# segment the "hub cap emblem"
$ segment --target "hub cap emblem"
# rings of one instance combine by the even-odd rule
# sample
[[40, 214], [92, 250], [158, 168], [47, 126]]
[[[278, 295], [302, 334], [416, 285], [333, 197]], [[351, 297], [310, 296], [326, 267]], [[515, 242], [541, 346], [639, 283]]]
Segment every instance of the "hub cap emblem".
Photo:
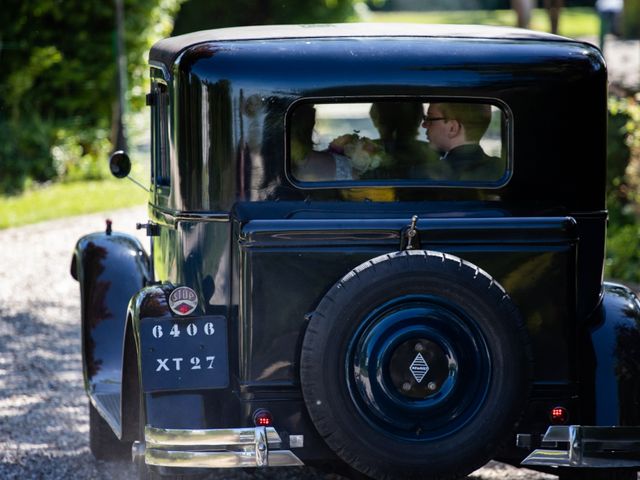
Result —
[[197, 294], [190, 287], [178, 287], [172, 291], [169, 297], [169, 305], [172, 311], [178, 315], [183, 316], [188, 315], [194, 311], [198, 304]]
[[409, 368], [413, 376], [418, 383], [422, 383], [421, 382], [429, 371], [429, 367], [421, 354], [422, 353], [418, 353], [411, 364]]

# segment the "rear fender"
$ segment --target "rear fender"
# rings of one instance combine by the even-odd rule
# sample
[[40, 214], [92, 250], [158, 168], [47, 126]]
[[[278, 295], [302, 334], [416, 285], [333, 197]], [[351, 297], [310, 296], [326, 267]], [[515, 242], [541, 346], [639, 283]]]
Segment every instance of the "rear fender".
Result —
[[121, 416], [120, 405], [127, 308], [129, 301], [151, 279], [149, 258], [140, 243], [135, 237], [122, 233], [114, 232], [110, 234], [102, 233], [95, 233], [82, 237], [77, 243], [72, 257], [71, 274], [80, 283], [81, 299], [82, 351], [85, 388], [93, 403], [117, 434], [121, 435]]
[[640, 302], [634, 293], [629, 288], [617, 284], [605, 283], [603, 300], [597, 313], [599, 317], [590, 332], [595, 358], [594, 372], [595, 426], [640, 426]]

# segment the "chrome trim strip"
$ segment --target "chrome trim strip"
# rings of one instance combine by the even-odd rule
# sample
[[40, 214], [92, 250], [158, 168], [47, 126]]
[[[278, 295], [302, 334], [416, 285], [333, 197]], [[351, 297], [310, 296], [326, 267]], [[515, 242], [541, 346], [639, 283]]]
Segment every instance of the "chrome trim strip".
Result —
[[[188, 447], [197, 446], [214, 447], [248, 445], [255, 445], [256, 441], [256, 428], [214, 429], [201, 429], [197, 430], [177, 429], [165, 429], [145, 426], [145, 440], [148, 448], [153, 448]], [[265, 432], [265, 438], [269, 446], [277, 446], [281, 443], [281, 439], [276, 430], [272, 427], [264, 428]]]
[[224, 212], [217, 213], [183, 213], [174, 216], [177, 222], [183, 221], [200, 222], [229, 222], [231, 217], [230, 213]]
[[156, 428], [148, 425], [145, 428], [145, 446], [136, 445], [134, 456], [144, 454], [144, 462], [149, 465], [171, 467], [214, 468], [263, 467], [270, 466], [300, 466], [304, 463], [289, 450], [271, 450], [271, 448], [281, 448], [282, 441], [276, 430], [272, 427], [217, 429], [201, 429], [197, 430]]
[[523, 465], [560, 466], [570, 467], [569, 456], [569, 452], [560, 450], [536, 449], [520, 463]]
[[[152, 449], [147, 449], [145, 456], [145, 463], [148, 465], [171, 467], [212, 468], [235, 468], [254, 467], [259, 466], [255, 452], [216, 451], [212, 452], [201, 452], [179, 451]], [[286, 450], [276, 450], [268, 452], [268, 466], [276, 467], [289, 466], [304, 466], [303, 462], [295, 455], [291, 452]]]
[[609, 458], [593, 457], [584, 456], [579, 464], [575, 464], [571, 462], [569, 451], [540, 449], [536, 449], [521, 463], [523, 466], [534, 465], [538, 466], [557, 467], [599, 468], [636, 468], [640, 467], [640, 459]]
[[569, 449], [568, 454], [569, 462], [571, 466], [578, 466], [583, 464], [583, 445], [582, 440], [583, 436], [580, 427], [572, 425], [573, 426], [569, 426]]
[[[550, 426], [542, 439], [543, 444], [567, 444], [566, 449], [560, 449], [540, 448], [535, 450], [526, 458], [522, 461], [522, 465], [533, 465], [557, 467], [600, 468], [640, 468], [640, 427], [602, 427], [571, 425], [569, 426]], [[628, 453], [634, 454], [631, 458]]]
[[132, 456], [132, 460], [134, 463], [138, 462], [141, 458], [145, 458], [144, 457], [146, 450], [145, 442], [135, 441], [132, 444], [131, 454]]
[[547, 430], [543, 437], [542, 441], [547, 442], [568, 442], [570, 438], [570, 432], [569, 427], [565, 426], [550, 426]]
[[266, 427], [259, 427], [255, 429], [255, 443], [254, 447], [255, 451], [255, 462], [258, 467], [262, 467], [269, 464], [269, 456], [270, 452], [268, 451]]
[[161, 76], [166, 82], [170, 82], [171, 80], [171, 75], [165, 64], [158, 61], [150, 60], [149, 63], [150, 69], [155, 69], [160, 70], [161, 74]]
[[215, 222], [226, 223], [231, 221], [231, 214], [228, 212], [202, 213], [198, 212], [188, 212], [172, 213], [161, 210], [153, 206], [151, 208], [151, 212], [157, 222], [166, 225], [170, 226], [175, 228], [179, 222], [205, 222], [203, 223]]

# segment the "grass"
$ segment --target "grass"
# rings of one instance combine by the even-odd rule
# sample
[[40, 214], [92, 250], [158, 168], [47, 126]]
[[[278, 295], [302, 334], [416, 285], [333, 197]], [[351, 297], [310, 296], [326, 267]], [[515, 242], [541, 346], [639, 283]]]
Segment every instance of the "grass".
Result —
[[148, 194], [128, 180], [108, 179], [110, 180], [53, 184], [29, 190], [18, 196], [0, 196], [0, 229], [8, 228], [58, 218], [91, 213], [144, 204], [148, 198]]
[[[475, 11], [448, 11], [426, 12], [371, 12], [371, 17], [365, 20], [373, 22], [421, 23], [434, 24], [466, 24], [516, 26], [516, 13], [512, 10], [477, 10]], [[559, 35], [573, 38], [597, 36], [599, 31], [599, 20], [595, 9], [587, 7], [563, 8], [559, 23]], [[545, 9], [533, 9], [530, 29], [542, 31], [549, 31], [549, 20]]]

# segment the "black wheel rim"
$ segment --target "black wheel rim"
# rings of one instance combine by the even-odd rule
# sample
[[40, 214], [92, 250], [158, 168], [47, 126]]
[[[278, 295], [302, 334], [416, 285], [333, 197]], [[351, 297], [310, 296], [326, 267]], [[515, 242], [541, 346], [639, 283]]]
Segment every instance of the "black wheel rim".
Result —
[[350, 396], [360, 414], [370, 426], [380, 432], [407, 440], [421, 441], [445, 437], [467, 425], [474, 417], [485, 401], [491, 380], [491, 357], [485, 338], [475, 320], [459, 307], [445, 299], [430, 295], [403, 295], [386, 302], [367, 314], [349, 342], [345, 359], [346, 377]]

